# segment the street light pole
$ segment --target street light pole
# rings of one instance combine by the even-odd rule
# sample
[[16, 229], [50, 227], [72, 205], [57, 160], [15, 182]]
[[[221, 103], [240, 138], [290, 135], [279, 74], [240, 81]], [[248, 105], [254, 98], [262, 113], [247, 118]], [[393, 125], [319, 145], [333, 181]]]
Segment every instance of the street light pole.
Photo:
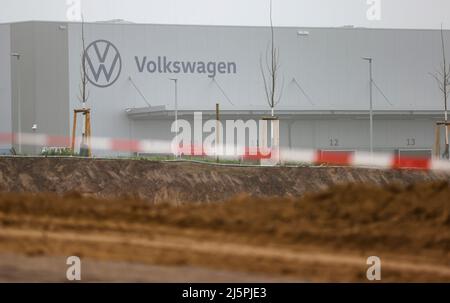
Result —
[[372, 68], [373, 58], [367, 58], [361, 58], [369, 62], [369, 70], [370, 86], [369, 91], [370, 89], [370, 107], [369, 111], [370, 121], [370, 154], [373, 155], [373, 75]]
[[18, 151], [20, 155], [22, 152], [22, 145], [21, 138], [22, 134], [21, 121], [21, 100], [20, 81], [21, 83], [20, 74], [20, 59], [21, 55], [18, 53], [11, 53], [11, 57], [15, 57], [17, 59], [16, 68], [16, 77], [15, 82], [16, 80], [17, 94], [18, 114], [18, 127], [17, 131], [18, 131], [17, 137], [18, 145]]
[[[178, 79], [176, 78], [170, 78], [169, 80], [173, 81], [174, 82], [175, 98], [175, 126], [177, 132], [178, 130]], [[177, 159], [178, 157], [178, 149], [177, 147], [176, 154]]]

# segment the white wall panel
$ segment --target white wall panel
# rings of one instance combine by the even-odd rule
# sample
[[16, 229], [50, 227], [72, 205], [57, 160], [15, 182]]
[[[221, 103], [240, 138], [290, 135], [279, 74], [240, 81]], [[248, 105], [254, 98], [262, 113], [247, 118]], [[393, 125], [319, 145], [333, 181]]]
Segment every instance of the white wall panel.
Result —
[[[11, 112], [11, 67], [10, 63], [11, 61], [10, 52], [11, 54], [10, 45], [10, 25], [0, 25], [0, 133], [9, 133], [12, 131]], [[10, 148], [12, 144], [4, 144], [0, 143], [0, 148]]]

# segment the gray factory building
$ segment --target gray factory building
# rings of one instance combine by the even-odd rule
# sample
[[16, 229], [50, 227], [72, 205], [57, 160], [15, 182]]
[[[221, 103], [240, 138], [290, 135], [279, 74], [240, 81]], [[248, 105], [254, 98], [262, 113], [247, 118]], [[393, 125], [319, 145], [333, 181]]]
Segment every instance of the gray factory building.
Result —
[[[280, 72], [279, 84], [283, 93], [274, 113], [280, 118], [280, 146], [285, 147], [348, 151], [369, 151], [369, 64], [361, 57], [373, 57], [374, 151], [431, 154], [434, 143], [434, 126], [436, 121], [443, 120], [443, 100], [437, 84], [430, 74], [440, 68], [442, 56], [439, 31], [353, 28], [275, 28], [275, 44], [279, 48]], [[88, 106], [92, 109], [92, 136], [131, 139], [172, 139], [171, 127], [175, 112], [175, 92], [173, 79], [177, 79], [178, 110], [180, 119], [192, 120], [194, 112], [202, 112], [204, 119], [214, 119], [216, 102], [220, 104], [222, 120], [259, 119], [271, 112], [266, 100], [260, 64], [265, 58], [270, 40], [270, 29], [266, 27], [249, 27], [137, 24], [120, 22], [88, 23], [84, 25], [89, 84]], [[79, 107], [82, 53], [82, 27], [80, 23], [54, 22], [24, 22], [0, 25], [0, 133], [19, 132], [70, 136], [74, 109]], [[13, 148], [27, 154], [39, 152], [36, 148], [20, 146], [12, 142], [0, 148]], [[251, 146], [257, 146], [258, 142], [247, 142]], [[450, 41], [449, 33], [445, 32], [446, 39]], [[103, 153], [94, 151], [97, 156]]]

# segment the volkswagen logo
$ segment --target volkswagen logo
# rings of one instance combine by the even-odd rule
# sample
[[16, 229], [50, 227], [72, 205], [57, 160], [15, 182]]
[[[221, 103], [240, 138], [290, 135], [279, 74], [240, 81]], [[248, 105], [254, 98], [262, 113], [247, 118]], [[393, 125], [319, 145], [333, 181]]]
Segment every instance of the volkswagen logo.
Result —
[[122, 67], [122, 60], [118, 49], [110, 42], [106, 40], [97, 40], [88, 45], [85, 51], [84, 58], [86, 66], [86, 75], [90, 83], [98, 87], [104, 88], [110, 86], [116, 82], [120, 75]]

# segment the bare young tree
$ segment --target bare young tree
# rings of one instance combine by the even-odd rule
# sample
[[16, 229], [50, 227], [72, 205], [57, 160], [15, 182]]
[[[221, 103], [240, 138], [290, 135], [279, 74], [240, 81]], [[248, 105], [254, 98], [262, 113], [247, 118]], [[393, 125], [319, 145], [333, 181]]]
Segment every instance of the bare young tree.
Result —
[[[448, 110], [447, 101], [449, 96], [450, 90], [450, 64], [448, 67], [447, 65], [445, 49], [445, 42], [442, 24], [441, 25], [441, 32], [440, 30], [442, 49], [442, 56], [443, 60], [442, 62], [441, 69], [435, 73], [430, 75], [435, 79], [438, 84], [441, 91], [443, 95], [444, 107], [444, 114], [445, 122], [448, 123]], [[444, 158], [449, 159], [449, 132], [448, 125], [445, 125], [445, 147]]]
[[82, 15], [81, 28], [81, 34], [82, 50], [81, 57], [80, 76], [81, 78], [79, 88], [79, 94], [78, 98], [81, 103], [82, 103], [84, 109], [86, 106], [86, 104], [89, 99], [88, 80], [87, 74], [86, 57], [86, 51], [85, 34], [84, 25], [85, 25], [83, 16]]
[[268, 104], [271, 109], [271, 114], [273, 118], [274, 116], [275, 106], [280, 103], [282, 95], [282, 91], [284, 86], [284, 80], [283, 78], [281, 86], [282, 87], [278, 88], [279, 76], [280, 63], [279, 56], [279, 49], [275, 47], [274, 34], [274, 30], [272, 14], [272, 0], [270, 0], [270, 21], [271, 41], [270, 41], [266, 51], [265, 62], [263, 62], [263, 58], [261, 54], [260, 60], [260, 64], [261, 72], [263, 78], [266, 98]]

